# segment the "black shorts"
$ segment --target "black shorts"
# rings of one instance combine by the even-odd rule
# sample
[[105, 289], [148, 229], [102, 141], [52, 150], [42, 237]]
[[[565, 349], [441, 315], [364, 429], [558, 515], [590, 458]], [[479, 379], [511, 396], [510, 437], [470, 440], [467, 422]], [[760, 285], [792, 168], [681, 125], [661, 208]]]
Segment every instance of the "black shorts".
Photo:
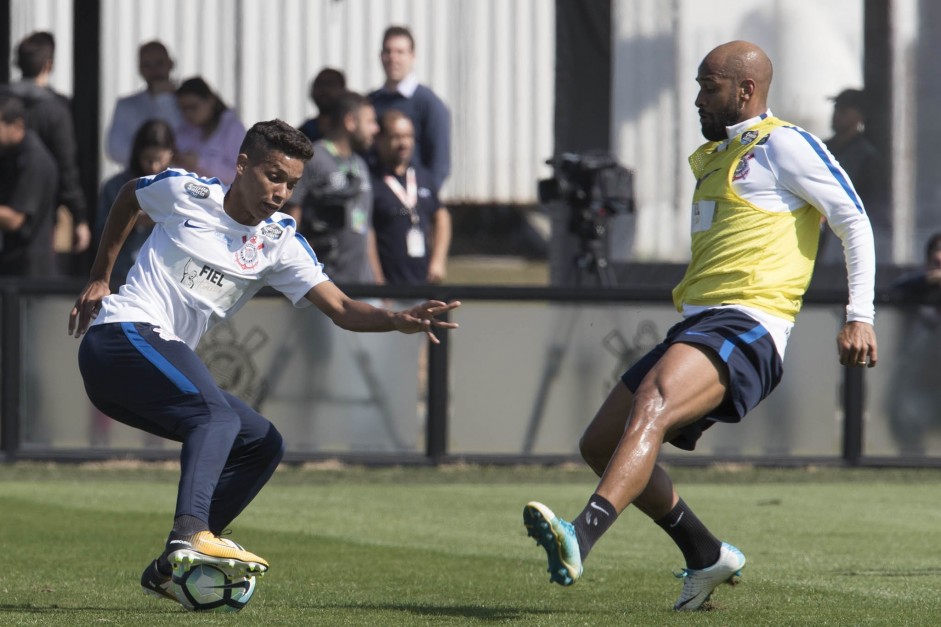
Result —
[[726, 399], [705, 417], [681, 429], [679, 435], [669, 442], [683, 450], [693, 450], [702, 432], [716, 422], [738, 422], [777, 386], [783, 373], [783, 365], [773, 340], [766, 328], [755, 319], [738, 310], [729, 308], [715, 308], [685, 319], [671, 328], [662, 342], [656, 346], [623, 374], [621, 379], [634, 394], [644, 378], [673, 343], [687, 343], [708, 347], [728, 365], [729, 393]]

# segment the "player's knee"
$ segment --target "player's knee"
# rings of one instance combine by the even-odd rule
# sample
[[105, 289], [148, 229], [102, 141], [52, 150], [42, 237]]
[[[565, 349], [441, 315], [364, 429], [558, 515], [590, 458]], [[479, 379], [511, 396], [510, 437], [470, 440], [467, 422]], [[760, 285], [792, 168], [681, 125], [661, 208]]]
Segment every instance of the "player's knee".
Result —
[[630, 423], [628, 429], [635, 431], [667, 431], [669, 427], [669, 409], [662, 392], [657, 385], [644, 382], [635, 393], [634, 406]]
[[271, 424], [263, 440], [263, 447], [266, 454], [273, 463], [280, 463], [285, 451], [285, 444], [282, 436], [273, 424]]

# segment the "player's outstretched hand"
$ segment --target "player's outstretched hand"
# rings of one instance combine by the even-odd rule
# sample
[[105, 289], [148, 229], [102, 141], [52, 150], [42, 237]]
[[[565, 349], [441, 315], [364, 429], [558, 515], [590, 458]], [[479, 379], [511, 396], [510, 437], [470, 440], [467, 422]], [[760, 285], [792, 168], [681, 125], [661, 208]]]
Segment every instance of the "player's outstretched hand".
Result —
[[848, 322], [842, 328], [837, 339], [838, 351], [841, 365], [857, 367], [875, 367], [878, 360], [876, 336], [872, 325], [864, 322]]
[[108, 282], [103, 280], [91, 280], [86, 286], [77, 299], [75, 305], [70, 313], [68, 329], [69, 335], [77, 338], [83, 335], [100, 310], [102, 299], [111, 293]]
[[448, 312], [460, 306], [460, 301], [454, 301], [447, 303], [440, 301], [427, 301], [408, 310], [397, 313], [395, 317], [395, 326], [396, 330], [403, 333], [411, 334], [424, 332], [432, 342], [436, 344], [440, 342], [433, 332], [433, 327], [449, 329], [454, 329], [458, 327], [457, 323], [443, 321], [436, 318], [440, 314]]

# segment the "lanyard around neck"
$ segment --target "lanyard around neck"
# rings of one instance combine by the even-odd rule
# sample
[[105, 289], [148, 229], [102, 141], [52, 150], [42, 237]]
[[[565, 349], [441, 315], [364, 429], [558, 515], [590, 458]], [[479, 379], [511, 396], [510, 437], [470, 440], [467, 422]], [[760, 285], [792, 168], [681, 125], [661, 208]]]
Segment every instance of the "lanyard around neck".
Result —
[[414, 168], [408, 167], [406, 174], [406, 186], [404, 189], [397, 178], [391, 175], [385, 175], [383, 179], [385, 183], [409, 212], [409, 216], [413, 225], [419, 223], [419, 217], [416, 209], [418, 200], [417, 180]]
[[352, 155], [347, 158], [343, 157], [339, 154], [335, 145], [332, 141], [324, 139], [323, 144], [327, 151], [333, 158], [339, 170], [344, 173], [351, 172], [356, 175], [359, 175], [358, 166]]

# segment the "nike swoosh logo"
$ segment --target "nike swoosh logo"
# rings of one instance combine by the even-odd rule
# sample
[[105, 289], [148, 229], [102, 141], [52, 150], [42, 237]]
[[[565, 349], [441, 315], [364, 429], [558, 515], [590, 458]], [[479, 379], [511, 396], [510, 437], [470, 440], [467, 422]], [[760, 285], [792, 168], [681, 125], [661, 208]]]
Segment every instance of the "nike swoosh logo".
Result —
[[600, 506], [599, 506], [593, 501], [592, 500], [589, 504], [590, 507], [597, 510], [602, 512], [606, 515], [610, 515], [610, 513], [605, 509]]
[[698, 189], [705, 179], [707, 178], [712, 174], [720, 170], [722, 168], [717, 168], [713, 170], [709, 172], [708, 172], [701, 177], [697, 179], [696, 189]]
[[186, 219], [183, 224], [185, 227], [195, 229], [203, 229], [207, 228], [202, 225], [191, 223], [190, 219]]
[[212, 586], [211, 589], [241, 589], [245, 591], [249, 589], [250, 585], [248, 581], [242, 581], [229, 583], [222, 585]]
[[683, 517], [685, 513], [685, 511], [683, 511], [678, 518], [674, 524], [669, 525], [669, 528], [674, 528], [679, 524]]
[[675, 606], [675, 609], [679, 609], [683, 607], [692, 601], [697, 598], [698, 594], [697, 596], [692, 597]]

